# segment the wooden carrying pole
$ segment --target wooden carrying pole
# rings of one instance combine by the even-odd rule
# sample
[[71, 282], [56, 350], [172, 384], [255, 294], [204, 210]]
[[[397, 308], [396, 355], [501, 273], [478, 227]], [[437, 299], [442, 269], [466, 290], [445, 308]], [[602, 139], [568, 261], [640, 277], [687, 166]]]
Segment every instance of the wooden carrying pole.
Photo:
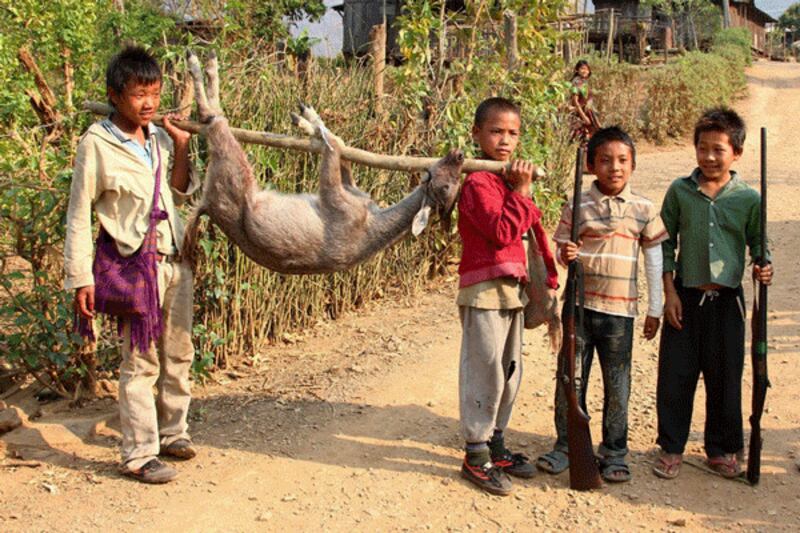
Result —
[[[343, 158], [357, 164], [393, 171], [420, 172], [427, 170], [437, 162], [440, 158], [426, 157], [400, 156], [378, 154], [356, 148], [345, 146], [340, 153]], [[315, 153], [323, 153], [324, 142], [315, 138], [309, 139], [265, 132], [258, 132], [236, 128], [230, 129], [237, 140], [243, 143], [263, 145], [278, 148]], [[511, 162], [471, 159], [465, 159], [462, 169], [464, 173], [479, 171], [490, 171], [498, 174], [510, 167]], [[108, 104], [86, 101], [83, 108], [98, 115], [110, 115], [113, 110]], [[173, 121], [177, 127], [195, 134], [202, 134], [204, 126], [196, 121]], [[536, 166], [534, 170], [534, 179], [539, 179], [545, 176], [544, 168]], [[156, 115], [153, 122], [159, 126], [163, 125], [162, 115]]]

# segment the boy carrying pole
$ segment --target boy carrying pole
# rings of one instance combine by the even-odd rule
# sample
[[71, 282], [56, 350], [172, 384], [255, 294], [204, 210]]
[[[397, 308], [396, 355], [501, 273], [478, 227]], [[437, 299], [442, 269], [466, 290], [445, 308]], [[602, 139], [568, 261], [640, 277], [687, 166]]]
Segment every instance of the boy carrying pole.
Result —
[[[513, 487], [508, 475], [530, 479], [535, 473], [535, 468], [523, 454], [513, 453], [506, 448], [504, 437], [521, 380], [524, 308], [528, 301], [525, 286], [528, 280], [527, 258], [523, 238], [531, 228], [548, 271], [547, 284], [552, 296], [557, 284], [557, 272], [540, 219], [542, 215], [529, 196], [534, 167], [531, 163], [517, 160], [503, 176], [484, 171], [471, 173], [465, 180], [458, 205], [459, 213], [458, 229], [463, 243], [457, 301], [463, 331], [460, 355], [459, 388], [461, 426], [466, 443], [461, 475], [485, 491], [499, 495], [510, 495]], [[519, 141], [521, 124], [519, 107], [505, 98], [491, 98], [482, 102], [476, 110], [472, 133], [485, 158], [500, 161], [510, 161]]]
[[[121, 472], [145, 483], [165, 483], [176, 477], [176, 470], [157, 459], [160, 454], [188, 460], [197, 454], [188, 433], [187, 417], [190, 400], [189, 373], [194, 354], [192, 342], [192, 271], [179, 256], [184, 231], [175, 206], [196, 191], [189, 160], [189, 133], [179, 130], [170, 122], [176, 115], [167, 115], [164, 120], [165, 131], [150, 122], [159, 108], [162, 73], [156, 60], [142, 48], [128, 47], [112, 58], [106, 72], [107, 94], [115, 110], [109, 117], [92, 125], [78, 143], [68, 209], [65, 248], [66, 290], [75, 290], [75, 304], [82, 334], [93, 339], [92, 321], [97, 311], [116, 315], [123, 338], [119, 385], [119, 400], [122, 435]], [[100, 227], [96, 250], [92, 242], [91, 210], [95, 211]], [[153, 386], [158, 388], [158, 398], [154, 397]]]

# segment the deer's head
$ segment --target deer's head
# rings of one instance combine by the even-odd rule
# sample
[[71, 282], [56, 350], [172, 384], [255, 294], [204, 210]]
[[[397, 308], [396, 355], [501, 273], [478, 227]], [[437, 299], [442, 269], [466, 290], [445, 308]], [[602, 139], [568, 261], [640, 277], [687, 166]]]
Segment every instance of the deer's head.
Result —
[[426, 194], [419, 211], [415, 217], [412, 227], [412, 234], [417, 235], [426, 227], [431, 209], [436, 209], [445, 226], [449, 229], [450, 216], [458, 195], [460, 184], [461, 170], [464, 160], [464, 154], [459, 150], [455, 149], [450, 151], [447, 155], [435, 163], [427, 172], [422, 185], [425, 189]]

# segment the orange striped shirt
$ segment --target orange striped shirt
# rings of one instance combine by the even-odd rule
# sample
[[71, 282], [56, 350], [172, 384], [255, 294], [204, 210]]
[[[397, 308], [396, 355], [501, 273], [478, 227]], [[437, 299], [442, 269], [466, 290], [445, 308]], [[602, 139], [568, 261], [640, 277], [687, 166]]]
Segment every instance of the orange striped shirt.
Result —
[[[657, 209], [650, 200], [631, 191], [628, 184], [617, 196], [607, 196], [600, 191], [595, 180], [589, 190], [582, 194], [579, 235], [583, 243], [579, 255], [584, 267], [585, 306], [590, 309], [614, 315], [633, 317], [637, 315], [638, 292], [637, 287], [638, 260], [640, 248], [647, 248], [658, 245], [668, 236]], [[572, 201], [565, 203], [559, 224], [554, 235], [554, 239], [559, 245], [569, 241], [572, 215]]]

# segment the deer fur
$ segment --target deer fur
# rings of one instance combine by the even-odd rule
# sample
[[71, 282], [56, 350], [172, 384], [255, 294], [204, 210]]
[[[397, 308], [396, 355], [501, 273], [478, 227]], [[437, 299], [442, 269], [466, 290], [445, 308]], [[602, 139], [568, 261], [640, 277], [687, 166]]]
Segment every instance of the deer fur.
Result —
[[188, 58], [189, 69], [194, 82], [198, 113], [208, 143], [209, 159], [201, 202], [189, 219], [183, 253], [190, 258], [197, 242], [199, 217], [205, 214], [253, 261], [274, 271], [290, 274], [311, 274], [345, 270], [367, 259], [395, 242], [414, 226], [415, 235], [426, 225], [429, 211], [435, 209], [448, 217], [458, 195], [463, 154], [454, 150], [430, 168], [424, 181], [397, 204], [383, 209], [378, 207], [367, 194], [357, 188], [352, 178], [349, 163], [341, 158], [340, 152], [345, 143], [328, 131], [313, 109], [301, 105], [301, 115], [293, 115], [293, 122], [307, 134], [321, 138], [325, 143], [321, 161], [319, 194], [283, 194], [269, 190], [261, 190], [239, 142], [234, 138], [220, 105], [217, 56], [211, 54], [206, 64], [207, 92], [198, 58], [190, 52]]

